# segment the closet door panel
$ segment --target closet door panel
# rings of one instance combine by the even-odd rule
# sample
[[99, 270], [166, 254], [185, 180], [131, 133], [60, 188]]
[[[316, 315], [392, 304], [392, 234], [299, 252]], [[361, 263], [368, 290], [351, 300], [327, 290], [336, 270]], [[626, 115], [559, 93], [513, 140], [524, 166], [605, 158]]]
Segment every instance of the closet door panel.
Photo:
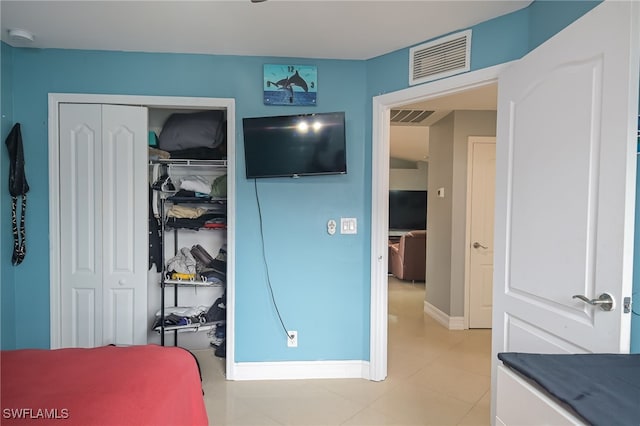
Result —
[[102, 307], [101, 291], [102, 287], [102, 192], [100, 140], [101, 136], [101, 117], [100, 106], [92, 105], [62, 104], [60, 108], [60, 203], [62, 207], [61, 222], [61, 293], [62, 330], [61, 337], [63, 347], [90, 347], [102, 341], [101, 329]]
[[109, 311], [107, 317], [112, 319], [110, 332], [111, 340], [116, 344], [125, 344], [130, 345], [146, 343], [137, 340], [135, 334], [136, 324], [135, 307], [135, 289], [109, 289], [106, 296], [107, 303]]
[[105, 213], [103, 246], [105, 311], [104, 322], [105, 343], [126, 344], [139, 344], [146, 343], [147, 327], [146, 320], [147, 298], [148, 241], [147, 226], [148, 193], [147, 162], [147, 109], [143, 107], [102, 105], [103, 126], [102, 137], [104, 209]]
[[96, 290], [92, 288], [83, 289], [81, 288], [72, 289], [72, 304], [71, 337], [72, 347], [83, 347], [88, 348], [97, 346], [96, 335], [95, 331], [96, 327], [95, 321], [97, 316], [95, 312], [96, 304]]

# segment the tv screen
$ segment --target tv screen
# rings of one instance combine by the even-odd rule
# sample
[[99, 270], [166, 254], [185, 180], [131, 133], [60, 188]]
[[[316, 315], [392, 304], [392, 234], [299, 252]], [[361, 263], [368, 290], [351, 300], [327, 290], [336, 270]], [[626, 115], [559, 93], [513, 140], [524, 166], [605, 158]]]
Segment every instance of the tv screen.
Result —
[[347, 172], [346, 163], [345, 122], [344, 112], [334, 112], [283, 116], [244, 118], [243, 125], [246, 172], [246, 178], [285, 177], [295, 177], [308, 175], [343, 174]]
[[427, 213], [427, 191], [417, 190], [389, 190], [389, 230], [421, 230], [426, 229]]

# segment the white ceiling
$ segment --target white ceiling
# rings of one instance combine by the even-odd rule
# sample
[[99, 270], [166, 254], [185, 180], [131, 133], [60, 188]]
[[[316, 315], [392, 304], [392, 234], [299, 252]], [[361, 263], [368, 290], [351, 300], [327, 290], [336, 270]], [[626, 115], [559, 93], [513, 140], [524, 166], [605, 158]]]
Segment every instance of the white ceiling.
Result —
[[[185, 53], [341, 59], [367, 59], [416, 44], [447, 33], [472, 26], [480, 22], [518, 10], [530, 4], [532, 0], [491, 0], [403, 1], [269, 0], [263, 3], [252, 3], [248, 0], [206, 1], [63, 1], [1, 0], [0, 5], [2, 40], [13, 46], [26, 47]], [[35, 40], [30, 43], [17, 42], [8, 38], [9, 29], [22, 29], [33, 33]]]
[[[460, 0], [432, 1], [417, 0], [405, 1], [271, 0], [261, 3], [253, 3], [249, 0], [172, 1], [168, 0], [144, 1], [114, 1], [0, 0], [0, 21], [3, 41], [16, 47], [52, 48], [235, 55], [364, 60], [404, 48], [527, 7], [532, 0]], [[454, 109], [495, 109], [495, 86], [472, 92], [406, 106], [410, 109], [437, 110], [423, 125], [429, 125]], [[428, 156], [428, 129], [396, 130], [392, 132], [391, 153], [393, 157], [414, 161], [424, 161]], [[34, 35], [34, 42], [27, 42], [10, 39], [8, 31], [12, 29], [26, 30]]]

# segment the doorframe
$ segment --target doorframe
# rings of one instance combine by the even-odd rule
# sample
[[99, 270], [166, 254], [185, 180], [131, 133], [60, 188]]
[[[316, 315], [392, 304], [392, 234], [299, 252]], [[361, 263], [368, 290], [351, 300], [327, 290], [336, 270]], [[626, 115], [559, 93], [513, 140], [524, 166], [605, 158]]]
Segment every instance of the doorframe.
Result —
[[469, 136], [467, 146], [467, 182], [466, 201], [465, 248], [464, 295], [464, 317], [463, 322], [465, 330], [470, 328], [470, 282], [471, 230], [471, 221], [472, 213], [471, 204], [472, 192], [471, 190], [473, 158], [473, 145], [477, 143], [492, 143], [495, 145], [497, 140], [495, 136], [488, 137], [486, 136]]
[[394, 107], [449, 95], [498, 82], [498, 76], [512, 62], [507, 62], [502, 64], [428, 83], [372, 97], [372, 148], [371, 171], [371, 247], [370, 260], [371, 264], [370, 337], [369, 379], [375, 381], [385, 380], [387, 373], [388, 307], [387, 263], [388, 259], [388, 207], [390, 110]]
[[50, 315], [50, 349], [60, 348], [61, 340], [61, 316], [60, 306], [61, 292], [60, 249], [61, 245], [59, 188], [60, 184], [59, 173], [59, 104], [66, 103], [109, 104], [144, 106], [148, 108], [203, 109], [216, 109], [225, 108], [227, 115], [228, 191], [227, 210], [228, 214], [227, 251], [231, 254], [227, 261], [227, 336], [226, 373], [227, 378], [233, 380], [235, 373], [234, 353], [235, 284], [235, 220], [236, 216], [235, 187], [235, 170], [236, 166], [235, 145], [235, 98], [225, 98], [119, 95], [48, 93], [48, 117], [49, 217]]

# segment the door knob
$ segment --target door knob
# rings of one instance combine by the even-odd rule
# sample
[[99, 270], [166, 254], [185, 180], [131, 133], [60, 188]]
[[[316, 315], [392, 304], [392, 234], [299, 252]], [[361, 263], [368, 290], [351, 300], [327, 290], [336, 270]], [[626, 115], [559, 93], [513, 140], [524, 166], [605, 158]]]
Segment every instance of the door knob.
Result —
[[489, 248], [483, 245], [478, 242], [474, 242], [472, 246], [474, 246], [472, 247], [476, 249], [480, 248], [487, 249]]
[[615, 307], [615, 303], [613, 298], [610, 294], [606, 293], [602, 293], [597, 299], [590, 299], [583, 295], [574, 295], [572, 298], [580, 300], [590, 305], [595, 306], [599, 306], [602, 310], [607, 311], [612, 311]]
[[120, 286], [124, 286], [126, 284], [126, 280], [124, 279], [120, 279], [118, 282], [118, 283]]

